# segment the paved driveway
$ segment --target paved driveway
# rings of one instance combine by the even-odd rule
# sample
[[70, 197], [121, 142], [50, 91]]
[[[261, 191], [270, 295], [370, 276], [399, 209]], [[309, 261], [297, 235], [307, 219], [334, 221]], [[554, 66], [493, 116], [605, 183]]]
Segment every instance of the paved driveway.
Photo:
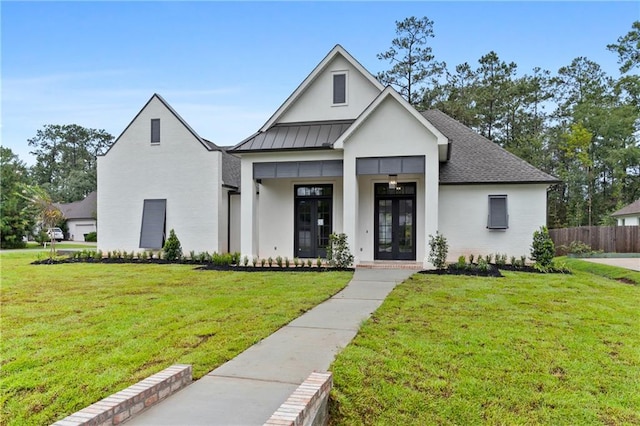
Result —
[[580, 260], [588, 261], [590, 262], [625, 268], [637, 271], [640, 271], [640, 258], [581, 258]]

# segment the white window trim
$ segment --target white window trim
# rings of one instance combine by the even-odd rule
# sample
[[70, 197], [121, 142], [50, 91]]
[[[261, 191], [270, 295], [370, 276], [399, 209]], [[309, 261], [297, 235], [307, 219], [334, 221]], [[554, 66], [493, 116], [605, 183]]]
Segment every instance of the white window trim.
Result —
[[[349, 83], [348, 70], [335, 70], [337, 71], [332, 71], [331, 76], [331, 104], [332, 107], [337, 107], [348, 106], [349, 96]], [[334, 103], [333, 100], [334, 86], [333, 88], [334, 80], [334, 75], [345, 75], [345, 103]]]

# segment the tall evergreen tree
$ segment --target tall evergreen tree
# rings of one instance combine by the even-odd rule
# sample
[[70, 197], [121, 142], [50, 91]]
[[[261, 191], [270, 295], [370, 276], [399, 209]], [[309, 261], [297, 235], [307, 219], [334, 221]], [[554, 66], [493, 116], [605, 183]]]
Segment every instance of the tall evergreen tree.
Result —
[[420, 104], [422, 97], [422, 93], [425, 88], [425, 83], [433, 81], [442, 71], [443, 65], [436, 61], [431, 48], [428, 44], [429, 39], [434, 37], [433, 22], [426, 17], [418, 18], [413, 16], [400, 21], [396, 21], [396, 31], [397, 37], [393, 39], [389, 49], [377, 55], [378, 59], [387, 61], [392, 65], [390, 70], [379, 73], [377, 77], [383, 84], [394, 86], [404, 98], [413, 105]]

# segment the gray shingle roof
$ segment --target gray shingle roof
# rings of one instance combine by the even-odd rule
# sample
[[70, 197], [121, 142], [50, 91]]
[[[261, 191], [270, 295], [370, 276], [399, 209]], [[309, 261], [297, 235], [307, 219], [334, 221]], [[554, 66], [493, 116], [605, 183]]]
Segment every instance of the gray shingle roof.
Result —
[[618, 216], [634, 214], [640, 213], [640, 199], [639, 199], [634, 202], [611, 214], [611, 216]]
[[96, 217], [97, 207], [97, 192], [93, 191], [82, 200], [76, 202], [61, 204], [56, 203], [57, 207], [62, 211], [66, 219], [91, 219]]
[[275, 150], [304, 149], [330, 149], [332, 145], [346, 130], [355, 120], [335, 120], [333, 121], [326, 121], [295, 123], [281, 123], [274, 125], [265, 131], [254, 134], [237, 145], [232, 150], [232, 152], [245, 152]]
[[222, 179], [224, 185], [231, 186], [239, 189], [241, 181], [241, 172], [240, 160], [239, 158], [228, 153], [223, 150], [221, 151], [222, 157]]
[[428, 110], [420, 113], [451, 141], [451, 150], [449, 162], [440, 164], [439, 180], [441, 184], [474, 184], [497, 183], [558, 183], [558, 179], [538, 169], [516, 156], [510, 153], [495, 143], [477, 133], [461, 123], [438, 110]]

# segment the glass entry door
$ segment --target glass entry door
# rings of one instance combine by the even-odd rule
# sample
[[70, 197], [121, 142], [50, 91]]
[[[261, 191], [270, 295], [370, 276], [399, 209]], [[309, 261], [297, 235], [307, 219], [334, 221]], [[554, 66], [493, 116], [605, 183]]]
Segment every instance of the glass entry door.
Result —
[[416, 250], [415, 219], [416, 215], [415, 188], [415, 183], [399, 183], [396, 188], [390, 189], [388, 184], [375, 184], [375, 231], [374, 258], [382, 260], [416, 260]]
[[294, 244], [295, 256], [301, 258], [309, 258], [326, 257], [326, 248], [329, 242], [329, 236], [332, 231], [332, 185], [315, 185], [311, 186], [295, 186], [295, 239]]

